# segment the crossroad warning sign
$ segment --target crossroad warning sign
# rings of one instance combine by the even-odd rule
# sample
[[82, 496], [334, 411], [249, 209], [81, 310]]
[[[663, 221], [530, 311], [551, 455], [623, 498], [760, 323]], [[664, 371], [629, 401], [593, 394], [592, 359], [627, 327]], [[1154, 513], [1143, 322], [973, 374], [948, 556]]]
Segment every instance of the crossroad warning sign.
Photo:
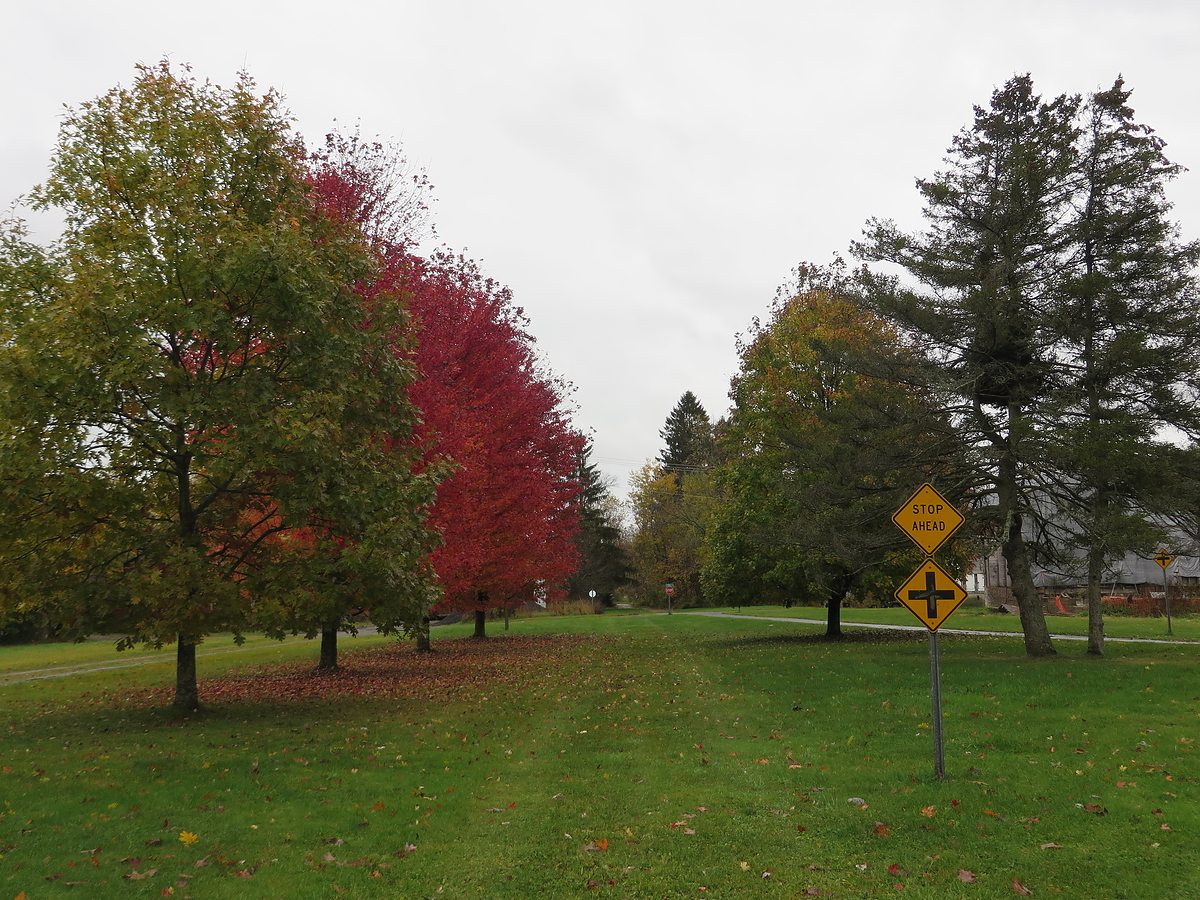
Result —
[[917, 571], [895, 591], [895, 597], [916, 616], [929, 631], [936, 632], [945, 621], [967, 599], [967, 593], [946, 570], [931, 559], [927, 559]]
[[1168, 552], [1165, 548], [1160, 548], [1154, 558], [1154, 561], [1158, 563], [1165, 571], [1172, 563], [1175, 557]]
[[893, 522], [929, 556], [943, 545], [965, 520], [961, 513], [928, 483], [924, 483], [892, 517]]

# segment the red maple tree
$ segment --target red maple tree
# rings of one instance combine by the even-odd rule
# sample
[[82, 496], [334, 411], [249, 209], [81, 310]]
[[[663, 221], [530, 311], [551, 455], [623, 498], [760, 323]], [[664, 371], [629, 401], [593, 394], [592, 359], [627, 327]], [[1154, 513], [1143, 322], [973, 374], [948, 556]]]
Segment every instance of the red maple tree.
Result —
[[561, 596], [579, 561], [574, 541], [579, 527], [577, 461], [584, 439], [572, 428], [564, 403], [567, 385], [541, 370], [521, 309], [514, 307], [508, 290], [481, 275], [470, 260], [442, 253], [427, 259], [412, 258], [402, 272], [403, 291], [417, 331], [417, 348], [413, 358], [419, 374], [409, 393], [423, 420], [416, 436], [426, 442], [428, 458], [445, 457], [457, 468], [440, 486], [428, 521], [445, 542], [432, 553], [432, 565], [445, 592], [439, 607], [475, 612], [476, 634], [482, 636], [485, 610], [524, 601]]
[[[559, 597], [578, 565], [579, 494], [576, 464], [585, 439], [572, 428], [565, 402], [570, 388], [540, 365], [523, 311], [514, 305], [509, 290], [486, 276], [466, 257], [442, 251], [425, 258], [411, 250], [412, 187], [428, 188], [423, 178], [409, 175], [397, 180], [397, 158], [376, 146], [344, 141], [319, 160], [313, 184], [329, 213], [359, 222], [375, 244], [381, 267], [361, 290], [370, 303], [389, 297], [406, 304], [412, 332], [397, 336], [397, 352], [406, 355], [418, 372], [408, 392], [422, 419], [413, 438], [428, 466], [449, 462], [453, 472], [440, 483], [427, 523], [443, 538], [429, 559], [443, 592], [433, 611], [458, 610], [475, 613], [476, 635], [483, 637], [486, 610], [535, 599]], [[428, 646], [428, 631], [418, 631], [419, 645]]]

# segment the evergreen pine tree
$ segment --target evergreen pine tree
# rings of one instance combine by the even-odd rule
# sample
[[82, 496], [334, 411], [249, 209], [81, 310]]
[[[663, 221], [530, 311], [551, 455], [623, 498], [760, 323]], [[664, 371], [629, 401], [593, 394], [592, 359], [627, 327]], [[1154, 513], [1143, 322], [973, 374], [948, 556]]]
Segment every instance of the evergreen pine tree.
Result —
[[579, 455], [576, 477], [580, 485], [579, 505], [580, 513], [580, 530], [575, 542], [580, 558], [579, 569], [569, 582], [569, 596], [579, 599], [586, 598], [593, 589], [608, 604], [615, 589], [628, 581], [628, 574], [631, 566], [626, 551], [621, 545], [620, 528], [613, 515], [614, 501], [596, 464], [591, 459], [593, 448], [589, 442]]
[[1052, 329], [1048, 316], [1059, 259], [1055, 249], [1063, 239], [1059, 219], [1070, 195], [1075, 168], [1076, 118], [1081, 98], [1061, 96], [1046, 104], [1035, 93], [1028, 75], [1015, 77], [993, 93], [990, 109], [976, 107], [974, 124], [953, 139], [947, 170], [917, 184], [926, 202], [927, 232], [911, 235], [900, 232], [892, 222], [871, 222], [866, 240], [854, 248], [864, 258], [899, 264], [926, 287], [925, 293], [906, 290], [896, 280], [864, 274], [867, 296], [881, 311], [914, 331], [931, 352], [944, 358], [946, 377], [962, 399], [957, 415], [968, 440], [981, 448], [981, 464], [990, 483], [996, 528], [1020, 612], [1027, 653], [1034, 656], [1055, 654], [1032, 576], [1031, 548], [1027, 545], [1022, 524], [1034, 511], [1027, 480], [1030, 467], [1044, 457], [1042, 411], [1055, 374]]
[[663, 467], [678, 474], [708, 465], [715, 455], [715, 445], [712, 426], [708, 414], [690, 389], [684, 393], [669, 415], [660, 434], [666, 445], [658, 460]]
[[1056, 399], [1061, 403], [1060, 424], [1051, 432], [1059, 482], [1046, 488], [1067, 518], [1088, 565], [1089, 654], [1103, 653], [1101, 584], [1107, 565], [1130, 551], [1151, 552], [1164, 537], [1154, 523], [1170, 516], [1177, 503], [1168, 475], [1179, 452], [1155, 436], [1164, 423], [1193, 432], [1200, 423], [1188, 384], [1200, 369], [1200, 315], [1193, 271], [1200, 254], [1200, 244], [1181, 241], [1163, 186], [1183, 170], [1164, 156], [1164, 142], [1149, 128], [1136, 122], [1121, 78], [1108, 90], [1094, 94], [1085, 108], [1078, 171], [1078, 197], [1066, 231], [1069, 266], [1063, 269], [1059, 356], [1066, 361], [1064, 381]]

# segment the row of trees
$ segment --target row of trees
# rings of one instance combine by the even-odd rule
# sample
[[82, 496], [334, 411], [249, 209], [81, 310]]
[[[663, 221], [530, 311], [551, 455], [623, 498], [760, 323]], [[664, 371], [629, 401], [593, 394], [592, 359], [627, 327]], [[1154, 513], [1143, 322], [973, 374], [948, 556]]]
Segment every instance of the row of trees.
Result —
[[582, 439], [568, 421], [567, 387], [539, 364], [524, 318], [506, 291], [453, 253], [418, 256], [413, 242], [425, 220], [427, 182], [392, 150], [335, 135], [319, 154], [306, 151], [274, 91], [260, 97], [248, 76], [226, 90], [161, 64], [140, 68], [136, 80], [66, 114], [48, 180], [31, 194], [34, 207], [59, 210], [67, 227], [49, 248], [33, 242], [17, 219], [0, 228], [0, 578], [0, 617], [13, 619], [39, 612], [64, 634], [121, 633], [121, 646], [177, 644], [176, 708], [198, 706], [195, 647], [214, 631], [322, 634], [322, 665], [336, 665], [336, 634], [365, 615], [383, 631], [422, 631], [432, 608], [474, 610], [563, 592], [579, 562]]
[[[849, 590], [886, 595], [916, 562], [888, 519], [910, 490], [926, 479], [972, 512], [971, 529], [951, 552], [961, 557], [998, 546], [1006, 559], [1030, 655], [1054, 653], [1032, 574], [1033, 566], [1087, 572], [1090, 653], [1103, 653], [1100, 583], [1115, 560], [1196, 534], [1197, 431], [1200, 427], [1200, 319], [1195, 272], [1200, 246], [1181, 239], [1164, 187], [1181, 169], [1165, 157], [1163, 141], [1136, 120], [1123, 82], [1087, 97], [1065, 95], [1044, 102], [1026, 75], [1006, 83], [953, 141], [943, 171], [919, 182], [927, 228], [914, 234], [874, 219], [854, 251], [864, 262], [892, 264], [892, 270], [801, 267], [774, 302], [767, 323], [757, 321], [739, 344], [741, 367], [731, 386], [731, 415], [717, 427], [720, 464], [707, 469], [709, 504], [690, 563], [708, 598], [729, 602], [746, 595], [771, 599], [825, 595], [832, 613]], [[663, 467], [646, 472], [634, 491], [635, 553], [671, 533], [647, 517]], [[641, 571], [656, 578], [653, 553], [636, 554]]]

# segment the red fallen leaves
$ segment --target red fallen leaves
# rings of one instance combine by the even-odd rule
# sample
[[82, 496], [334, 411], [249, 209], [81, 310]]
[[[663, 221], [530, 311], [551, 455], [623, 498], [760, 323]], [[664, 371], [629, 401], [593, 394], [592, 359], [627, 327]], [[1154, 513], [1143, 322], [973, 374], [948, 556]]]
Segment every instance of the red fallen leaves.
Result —
[[1099, 816], [1107, 815], [1108, 812], [1106, 808], [1094, 803], [1088, 802], [1082, 806], [1085, 812], [1093, 813]]
[[895, 877], [909, 874], [908, 870], [904, 869], [898, 864], [892, 863], [894, 864], [889, 865], [887, 871], [890, 877]]
[[[339, 671], [318, 675], [308, 660], [279, 665], [247, 667], [201, 683], [201, 692], [213, 701], [245, 703], [333, 699], [346, 694], [403, 699], [416, 699], [439, 694], [452, 695], [468, 689], [503, 684], [530, 684], [531, 676], [555, 669], [566, 648], [610, 639], [602, 637], [578, 635], [511, 636], [482, 643], [468, 638], [438, 640], [436, 654], [418, 654], [410, 644], [391, 644], [364, 651], [351, 651], [343, 654]], [[173, 695], [173, 685], [136, 691], [125, 690], [111, 698], [113, 705], [153, 708], [169, 703]]]
[[1019, 880], [1014, 878], [1011, 885], [1011, 888], [1014, 893], [1021, 896], [1028, 896], [1032, 894], [1032, 891], [1021, 884]]
[[874, 834], [878, 836], [890, 836], [890, 831], [888, 827], [885, 823], [876, 820], [874, 827]]

